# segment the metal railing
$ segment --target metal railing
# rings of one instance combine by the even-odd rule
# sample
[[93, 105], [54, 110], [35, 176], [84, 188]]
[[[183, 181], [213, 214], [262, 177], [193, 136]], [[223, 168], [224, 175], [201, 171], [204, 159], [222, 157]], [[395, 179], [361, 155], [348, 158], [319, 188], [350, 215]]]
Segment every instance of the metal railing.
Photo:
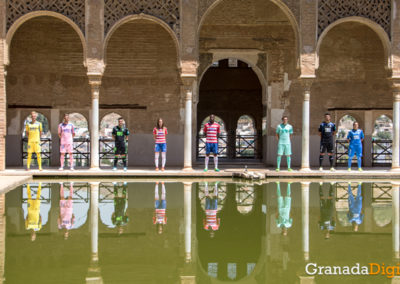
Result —
[[258, 135], [236, 135], [235, 156], [237, 158], [256, 158], [259, 156], [257, 144], [258, 142]]
[[[219, 157], [226, 158], [228, 155], [228, 135], [220, 135], [218, 141], [218, 153]], [[206, 155], [206, 136], [202, 135], [199, 135], [197, 141], [197, 157], [205, 157]]]
[[[114, 153], [115, 143], [113, 139], [111, 138], [100, 138], [99, 141], [99, 152], [100, 166], [112, 166], [115, 155]], [[126, 142], [126, 149], [128, 149], [128, 142]], [[128, 153], [126, 157], [126, 158], [128, 162]]]
[[[41, 150], [42, 166], [50, 166], [50, 163], [52, 148], [51, 138], [41, 138], [40, 141]], [[22, 155], [23, 163], [24, 167], [27, 163], [28, 151], [28, 138], [23, 136], [21, 148], [22, 146]], [[32, 165], [37, 165], [36, 155], [34, 152], [32, 155]]]
[[391, 166], [392, 160], [392, 140], [373, 139], [372, 142], [372, 166]]
[[[336, 140], [336, 149], [335, 153], [336, 161], [336, 166], [347, 166], [348, 164], [348, 157], [349, 143], [346, 141], [348, 140]], [[352, 161], [352, 165], [357, 165], [357, 160], [356, 156], [354, 156]], [[362, 161], [363, 163], [363, 159], [362, 157]]]

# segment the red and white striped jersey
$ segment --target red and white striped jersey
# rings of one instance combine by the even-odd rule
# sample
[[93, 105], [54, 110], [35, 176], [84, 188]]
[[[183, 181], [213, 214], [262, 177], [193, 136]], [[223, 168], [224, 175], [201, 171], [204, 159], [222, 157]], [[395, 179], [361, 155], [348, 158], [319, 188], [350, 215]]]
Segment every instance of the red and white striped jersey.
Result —
[[205, 135], [206, 135], [206, 143], [218, 143], [217, 133], [218, 134], [220, 134], [220, 125], [217, 123], [215, 122], [211, 124], [210, 123], [206, 123], [203, 130]]
[[153, 218], [153, 224], [166, 224], [167, 222], [166, 213], [166, 209], [155, 209], [155, 216]]
[[166, 143], [166, 135], [168, 134], [167, 129], [165, 126], [163, 129], [159, 129], [155, 127], [153, 130], [153, 134], [157, 135], [156, 136], [156, 144], [161, 144]]
[[207, 209], [209, 210], [205, 210], [206, 218], [203, 223], [204, 223], [204, 229], [208, 231], [210, 226], [213, 231], [214, 231], [218, 230], [220, 225], [220, 220], [221, 219], [217, 218], [217, 210], [213, 210]]

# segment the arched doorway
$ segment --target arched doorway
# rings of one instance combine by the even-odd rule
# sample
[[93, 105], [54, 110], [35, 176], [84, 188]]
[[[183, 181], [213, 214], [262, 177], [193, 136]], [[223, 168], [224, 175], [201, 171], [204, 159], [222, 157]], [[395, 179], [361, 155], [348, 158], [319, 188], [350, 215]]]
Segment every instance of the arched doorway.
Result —
[[21, 128], [25, 117], [31, 110], [36, 110], [47, 116], [51, 122], [50, 130], [53, 141], [54, 148], [49, 159], [52, 165], [59, 165], [59, 155], [57, 126], [61, 121], [62, 117], [57, 117], [57, 113], [61, 113], [79, 110], [86, 112], [90, 107], [90, 87], [88, 83], [87, 71], [84, 65], [85, 42], [84, 38], [74, 23], [63, 16], [54, 12], [43, 11], [25, 14], [8, 30], [7, 41], [9, 45], [9, 64], [7, 68], [6, 86], [7, 100], [7, 125], [6, 150], [7, 166], [22, 166]]
[[[52, 143], [52, 139], [50, 130], [49, 126], [49, 122], [46, 116], [38, 112], [37, 115], [37, 121], [42, 123], [42, 128], [43, 130], [40, 144], [41, 148], [42, 166], [50, 166], [51, 162]], [[22, 140], [22, 154], [23, 164], [24, 168], [27, 164], [27, 158], [28, 154], [27, 149], [28, 143], [28, 139], [26, 131], [26, 124], [30, 123], [32, 119], [30, 115], [25, 118], [23, 125]], [[37, 162], [36, 155], [37, 154], [33, 153], [32, 158], [32, 163], [34, 166]]]
[[[226, 128], [226, 124], [223, 119], [218, 116], [215, 116], [215, 122], [217, 122], [221, 127], [221, 132], [219, 136], [218, 144], [219, 156], [222, 157], [227, 157], [227, 146], [228, 138]], [[209, 122], [210, 118], [209, 114], [202, 122], [199, 129], [198, 133], [197, 144], [197, 157], [205, 157], [206, 151], [206, 138], [204, 134], [204, 125]]]
[[75, 133], [73, 149], [73, 153], [75, 161], [75, 167], [88, 167], [90, 164], [90, 136], [88, 123], [86, 118], [82, 114], [74, 112], [69, 114], [69, 121], [73, 124], [75, 129]]
[[392, 150], [393, 128], [393, 123], [391, 119], [386, 115], [381, 115], [375, 120], [374, 127], [374, 131], [372, 135], [372, 166], [390, 166], [392, 162]]
[[[336, 165], [339, 166], [343, 166], [347, 165], [348, 157], [348, 151], [349, 145], [347, 141], [347, 133], [353, 129], [353, 123], [358, 120], [351, 115], [347, 115], [346, 113], [339, 121], [337, 129], [338, 130], [336, 136]], [[354, 158], [352, 163], [356, 163], [355, 159]]]
[[[227, 137], [221, 137], [222, 143], [226, 143], [226, 154], [220, 155], [228, 160], [233, 160], [241, 158], [261, 158], [261, 154], [257, 155], [252, 154], [243, 150], [240, 146], [244, 146], [245, 142], [240, 137], [245, 118], [241, 116], [244, 113], [251, 113], [254, 118], [247, 121], [255, 128], [250, 137], [244, 137], [252, 144], [262, 147], [262, 143], [257, 143], [256, 140], [261, 141], [261, 128], [263, 116], [262, 91], [262, 87], [258, 77], [250, 65], [240, 60], [233, 58], [221, 60], [212, 64], [204, 74], [200, 83], [199, 96], [199, 102], [197, 107], [198, 127], [198, 132], [200, 134], [204, 120], [199, 120], [211, 114], [214, 114], [224, 119]], [[238, 126], [238, 117], [242, 117], [240, 121]], [[199, 150], [197, 157], [201, 157]], [[259, 153], [262, 153], [261, 148]]]
[[118, 124], [118, 119], [122, 116], [117, 113], [113, 112], [104, 116], [101, 121], [100, 126], [100, 142], [99, 140], [100, 146], [99, 150], [100, 160], [100, 166], [105, 166], [111, 167], [114, 157], [114, 141], [112, 135], [112, 131], [114, 127]]

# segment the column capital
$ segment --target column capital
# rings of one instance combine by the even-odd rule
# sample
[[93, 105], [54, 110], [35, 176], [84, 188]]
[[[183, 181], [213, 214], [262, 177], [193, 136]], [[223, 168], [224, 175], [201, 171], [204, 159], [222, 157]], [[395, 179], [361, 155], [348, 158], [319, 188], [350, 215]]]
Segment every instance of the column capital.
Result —
[[304, 91], [309, 93], [311, 89], [312, 85], [315, 81], [315, 76], [300, 76], [300, 82], [302, 86], [304, 89]]
[[185, 99], [186, 101], [191, 100], [193, 99], [193, 95], [195, 86], [195, 84], [197, 77], [192, 75], [181, 75], [182, 85], [183, 88], [185, 93]]

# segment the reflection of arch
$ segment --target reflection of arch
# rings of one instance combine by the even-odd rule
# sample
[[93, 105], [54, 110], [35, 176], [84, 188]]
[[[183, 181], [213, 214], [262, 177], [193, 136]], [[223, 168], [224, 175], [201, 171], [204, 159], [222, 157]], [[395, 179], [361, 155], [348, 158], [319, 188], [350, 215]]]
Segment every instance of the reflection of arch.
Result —
[[[293, 29], [294, 34], [295, 38], [296, 56], [296, 62], [300, 61], [299, 60], [299, 56], [300, 36], [299, 26], [295, 17], [292, 12], [288, 7], [283, 1], [277, 0], [270, 0], [270, 1], [280, 8], [282, 12], [286, 15]], [[215, 8], [224, 0], [217, 0], [209, 6], [201, 18], [199, 22], [198, 28], [197, 32], [199, 37], [201, 29], [205, 21], [205, 20], [211, 12]], [[201, 79], [201, 76], [199, 76], [200, 80], [199, 79], [199, 83]]]
[[[37, 121], [42, 123], [43, 132], [42, 132], [44, 137], [52, 139], [51, 138], [51, 134], [50, 129], [49, 122], [46, 116], [36, 111], [37, 115]], [[31, 114], [29, 114], [24, 120], [23, 125], [23, 129], [22, 136], [25, 137], [26, 137], [26, 129], [25, 127], [28, 122], [31, 122]]]
[[373, 217], [375, 222], [378, 227], [383, 227], [390, 224], [392, 219], [392, 206], [390, 202], [388, 203], [374, 203], [372, 204], [373, 212]]
[[255, 135], [257, 132], [255, 121], [255, 120], [252, 116], [248, 115], [243, 115], [241, 116], [240, 116], [237, 122], [236, 134], [243, 135]]
[[392, 139], [393, 122], [392, 121], [387, 115], [381, 115], [375, 120], [374, 125], [374, 130], [373, 135], [372, 133], [373, 138], [380, 139]]
[[384, 52], [385, 61], [385, 68], [391, 68], [390, 55], [391, 57], [391, 45], [390, 40], [386, 32], [381, 26], [374, 22], [366, 18], [362, 17], [352, 16], [353, 17], [348, 17], [340, 19], [336, 21], [331, 24], [323, 31], [318, 40], [316, 50], [316, 69], [320, 68], [319, 67], [319, 56], [320, 48], [324, 39], [331, 29], [332, 29], [338, 25], [345, 23], [351, 22], [355, 22], [363, 24], [367, 26], [373, 30], [381, 40]]
[[118, 124], [118, 118], [123, 116], [120, 115], [120, 114], [113, 112], [105, 115], [102, 119], [100, 125], [100, 136], [103, 137], [112, 137], [112, 128]]
[[75, 137], [80, 138], [85, 138], [89, 136], [89, 127], [88, 122], [85, 116], [79, 113], [69, 113], [69, 121], [74, 125], [76, 134], [75, 133]]
[[137, 20], [147, 20], [158, 24], [162, 26], [168, 33], [172, 38], [172, 39], [175, 44], [177, 59], [177, 63], [178, 67], [180, 66], [179, 61], [180, 56], [179, 45], [179, 41], [176, 35], [169, 25], [163, 21], [153, 16], [148, 15], [144, 14], [138, 14], [134, 15], [130, 15], [125, 17], [121, 19], [112, 26], [108, 32], [105, 38], [103, 48], [104, 60], [105, 64], [107, 60], [107, 50], [108, 44], [114, 32], [121, 26], [126, 23]]
[[345, 139], [347, 135], [348, 131], [350, 131], [353, 127], [353, 122], [358, 121], [353, 115], [346, 114], [339, 120], [338, 125], [338, 130], [336, 135], [338, 139]]
[[236, 191], [236, 200], [237, 208], [238, 212], [244, 215], [251, 213], [253, 210], [255, 202], [255, 191], [254, 186], [238, 186], [237, 190]]
[[65, 22], [71, 26], [80, 38], [83, 50], [83, 63], [86, 67], [86, 56], [87, 52], [86, 47], [86, 41], [84, 36], [81, 30], [72, 20], [65, 16], [56, 12], [48, 11], [35, 11], [26, 14], [17, 19], [12, 25], [8, 31], [6, 36], [5, 47], [5, 65], [9, 65], [9, 51], [12, 39], [18, 28], [31, 19], [42, 16], [48, 16], [53, 17], [59, 19], [64, 22]]

